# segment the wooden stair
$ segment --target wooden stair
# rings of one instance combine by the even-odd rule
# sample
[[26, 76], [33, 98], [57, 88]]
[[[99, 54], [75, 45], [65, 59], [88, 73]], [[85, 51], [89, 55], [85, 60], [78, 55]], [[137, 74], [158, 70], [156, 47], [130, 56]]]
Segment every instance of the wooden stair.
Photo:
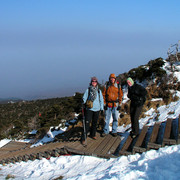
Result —
[[105, 137], [101, 137], [100, 133], [97, 133], [97, 139], [95, 140], [89, 137], [87, 139], [87, 145], [85, 148], [80, 142], [80, 135], [76, 132], [78, 137], [70, 135], [68, 139], [65, 135], [65, 139], [61, 139], [61, 141], [48, 144], [32, 148], [31, 149], [29, 144], [12, 141], [7, 144], [0, 149], [0, 164], [14, 163], [16, 162], [32, 160], [45, 158], [49, 159], [51, 157], [57, 157], [63, 155], [85, 155], [98, 157], [105, 158], [118, 157], [122, 155], [129, 155], [137, 153], [142, 153], [151, 149], [155, 149], [156, 150], [162, 147], [171, 145], [180, 144], [180, 117], [175, 119], [167, 119], [167, 121], [155, 123], [154, 126], [149, 126], [145, 125], [140, 132], [139, 136], [133, 139], [129, 134], [126, 138], [119, 133], [117, 137], [113, 137], [113, 136], [109, 134]]

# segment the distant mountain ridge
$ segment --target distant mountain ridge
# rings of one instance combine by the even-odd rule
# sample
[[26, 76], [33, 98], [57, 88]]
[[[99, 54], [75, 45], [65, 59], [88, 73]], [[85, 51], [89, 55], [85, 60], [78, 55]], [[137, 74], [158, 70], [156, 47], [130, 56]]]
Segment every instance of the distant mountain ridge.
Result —
[[14, 97], [10, 97], [8, 98], [0, 98], [0, 104], [14, 103], [24, 101], [22, 99]]

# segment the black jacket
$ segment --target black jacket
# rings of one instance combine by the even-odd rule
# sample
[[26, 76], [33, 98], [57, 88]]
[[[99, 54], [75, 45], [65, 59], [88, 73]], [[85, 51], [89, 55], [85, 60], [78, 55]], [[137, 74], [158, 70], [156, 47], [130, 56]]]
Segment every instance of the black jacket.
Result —
[[138, 84], [134, 83], [134, 85], [130, 87], [128, 87], [128, 99], [129, 97], [131, 101], [131, 105], [134, 106], [142, 106], [144, 103], [146, 99], [147, 92], [145, 88], [142, 86]]

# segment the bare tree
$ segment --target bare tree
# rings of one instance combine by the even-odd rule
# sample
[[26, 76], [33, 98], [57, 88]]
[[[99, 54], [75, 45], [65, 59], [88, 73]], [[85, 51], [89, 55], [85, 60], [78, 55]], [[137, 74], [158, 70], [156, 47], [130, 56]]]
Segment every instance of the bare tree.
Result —
[[[179, 47], [180, 41], [179, 39], [178, 43], [175, 44], [170, 46], [167, 53], [168, 55], [168, 59], [169, 57], [170, 62], [174, 62], [179, 61], [178, 55], [179, 51]], [[172, 57], [176, 56], [175, 57], [175, 58]]]

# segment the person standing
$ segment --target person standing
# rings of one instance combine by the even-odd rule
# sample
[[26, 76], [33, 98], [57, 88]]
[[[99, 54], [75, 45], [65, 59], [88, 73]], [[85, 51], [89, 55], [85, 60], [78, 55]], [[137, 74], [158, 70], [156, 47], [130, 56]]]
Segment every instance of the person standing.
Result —
[[[81, 141], [82, 144], [85, 145], [85, 141], [88, 133], [90, 129], [90, 137], [95, 140], [96, 140], [96, 128], [99, 116], [100, 111], [103, 111], [104, 109], [103, 102], [103, 98], [102, 93], [98, 86], [98, 80], [96, 77], [92, 77], [91, 80], [90, 85], [86, 91], [85, 92], [83, 96], [83, 103], [85, 106], [85, 120], [84, 133], [82, 134]], [[91, 122], [91, 126], [90, 128], [90, 124]]]
[[132, 131], [130, 133], [131, 137], [134, 138], [139, 134], [139, 117], [141, 113], [144, 103], [146, 99], [147, 92], [145, 88], [142, 86], [134, 82], [132, 78], [129, 77], [127, 80], [128, 88], [128, 95], [127, 95], [130, 100], [131, 100], [130, 107], [130, 109], [131, 125]]
[[115, 138], [117, 135], [118, 119], [120, 107], [121, 101], [122, 103], [123, 92], [120, 86], [119, 82], [117, 82], [115, 74], [110, 74], [109, 79], [109, 80], [105, 85], [103, 92], [104, 101], [105, 117], [105, 124], [102, 135], [103, 137], [109, 134], [109, 126], [111, 115], [113, 119], [112, 130], [112, 134]]

